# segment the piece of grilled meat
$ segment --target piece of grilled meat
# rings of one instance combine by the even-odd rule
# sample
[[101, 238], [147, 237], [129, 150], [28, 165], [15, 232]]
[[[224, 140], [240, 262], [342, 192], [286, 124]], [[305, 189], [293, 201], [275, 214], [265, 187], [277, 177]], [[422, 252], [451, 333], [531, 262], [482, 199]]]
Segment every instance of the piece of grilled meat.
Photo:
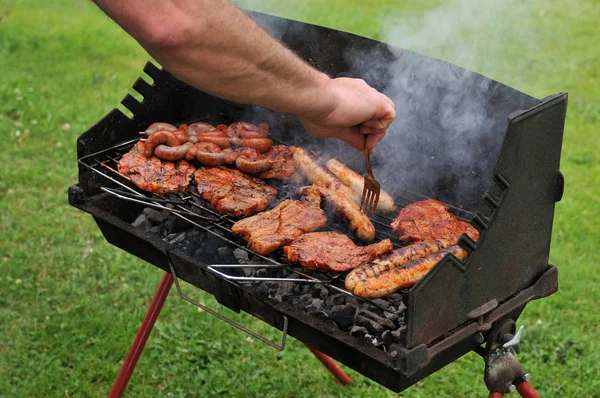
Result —
[[195, 169], [191, 164], [184, 160], [174, 162], [162, 160], [155, 156], [147, 157], [145, 155], [146, 148], [144, 143], [140, 141], [129, 152], [122, 156], [118, 163], [118, 172], [129, 178], [136, 186], [145, 191], [157, 193], [176, 193], [185, 191], [189, 185], [191, 178], [194, 173]]
[[457, 245], [454, 245], [447, 248], [406, 263], [401, 266], [368, 279], [363, 283], [356, 284], [352, 292], [357, 296], [370, 299], [384, 297], [401, 289], [410, 287], [419, 281], [446, 255], [450, 253], [460, 260], [464, 260], [467, 256], [467, 252]]
[[392, 243], [387, 239], [368, 246], [357, 246], [348, 236], [335, 232], [314, 232], [305, 234], [294, 240], [291, 244], [284, 247], [284, 252], [289, 261], [294, 262], [298, 262], [304, 267], [310, 270], [343, 272], [351, 270], [376, 258], [377, 256], [392, 250]]
[[479, 237], [479, 231], [469, 224], [459, 219], [448, 211], [448, 207], [434, 199], [428, 199], [413, 203], [401, 209], [398, 216], [391, 224], [392, 229], [399, 235], [399, 239], [404, 241], [415, 242], [426, 241], [434, 239], [445, 239], [450, 240], [456, 243], [461, 234], [465, 233], [472, 239], [476, 241]]
[[297, 171], [296, 165], [294, 161], [294, 154], [297, 147], [281, 145], [275, 145], [263, 156], [271, 162], [271, 167], [267, 171], [257, 174], [257, 177], [265, 179], [294, 180], [301, 180], [301, 177]]
[[345, 286], [349, 291], [353, 291], [357, 285], [366, 284], [369, 279], [378, 277], [379, 275], [401, 266], [408, 262], [436, 252], [453, 245], [453, 242], [448, 240], [435, 240], [431, 241], [417, 243], [397, 249], [378, 258], [355, 269], [346, 276], [345, 281]]
[[238, 221], [232, 227], [232, 232], [247, 241], [250, 249], [260, 254], [268, 254], [281, 247], [291, 242], [302, 234], [314, 231], [324, 226], [327, 220], [325, 213], [320, 207], [320, 192], [315, 186], [300, 188], [301, 196], [298, 200], [285, 200], [272, 209]]
[[194, 177], [198, 192], [200, 196], [211, 203], [220, 214], [238, 217], [247, 216], [264, 210], [277, 196], [277, 190], [259, 179], [247, 175], [237, 170], [231, 169], [224, 167], [217, 167], [209, 168], [201, 167], [195, 172]]

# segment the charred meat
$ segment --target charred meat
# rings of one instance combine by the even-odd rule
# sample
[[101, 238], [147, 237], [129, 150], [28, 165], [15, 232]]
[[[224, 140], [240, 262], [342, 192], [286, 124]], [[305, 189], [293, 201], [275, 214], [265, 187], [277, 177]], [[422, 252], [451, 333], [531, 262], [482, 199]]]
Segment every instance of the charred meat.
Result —
[[415, 202], [405, 207], [400, 211], [398, 216], [391, 224], [392, 229], [398, 234], [400, 240], [412, 242], [418, 242], [436, 239], [445, 239], [457, 242], [461, 234], [465, 233], [472, 239], [476, 241], [479, 237], [479, 231], [469, 224], [459, 219], [448, 211], [448, 207], [436, 200], [431, 199]]
[[146, 148], [143, 142], [138, 142], [131, 151], [122, 156], [118, 164], [118, 172], [129, 178], [136, 186], [145, 191], [157, 193], [176, 193], [185, 191], [189, 185], [191, 178], [194, 173], [195, 169], [192, 165], [184, 160], [173, 162], [162, 160], [155, 156], [149, 158], [145, 156]]
[[247, 175], [237, 170], [221, 167], [208, 168], [202, 167], [195, 172], [194, 177], [199, 195], [210, 203], [220, 214], [238, 217], [245, 217], [264, 210], [277, 196], [277, 190], [259, 179]]
[[239, 221], [232, 226], [232, 232], [247, 241], [250, 249], [260, 254], [268, 254], [281, 247], [291, 242], [298, 237], [305, 233], [314, 231], [324, 226], [327, 220], [325, 213], [320, 207], [320, 193], [316, 187], [302, 187], [300, 200], [285, 200], [272, 209]]
[[292, 262], [298, 262], [304, 267], [310, 270], [343, 272], [351, 270], [374, 259], [378, 256], [392, 250], [392, 243], [387, 239], [368, 246], [357, 246], [348, 236], [335, 232], [314, 232], [302, 235], [296, 239], [289, 245], [284, 247], [284, 252], [288, 260]]

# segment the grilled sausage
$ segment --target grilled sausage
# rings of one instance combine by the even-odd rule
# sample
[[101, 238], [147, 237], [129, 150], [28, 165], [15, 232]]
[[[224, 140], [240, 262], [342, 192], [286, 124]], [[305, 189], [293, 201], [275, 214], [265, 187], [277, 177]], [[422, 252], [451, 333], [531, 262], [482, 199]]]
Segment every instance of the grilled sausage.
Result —
[[219, 166], [224, 164], [224, 157], [219, 146], [213, 143], [209, 142], [201, 142], [192, 145], [188, 151], [186, 155], [187, 160], [197, 159], [202, 165], [211, 166]]
[[365, 213], [361, 211], [358, 205], [341, 194], [335, 191], [319, 187], [319, 189], [323, 198], [334, 210], [335, 214], [341, 217], [350, 227], [358, 239], [367, 242], [373, 241], [375, 236], [375, 228]]
[[148, 137], [159, 131], [163, 130], [170, 131], [174, 131], [178, 129], [173, 125], [168, 123], [158, 122], [157, 122], [152, 124], [146, 129], [145, 134]]
[[[364, 186], [364, 178], [353, 170], [342, 163], [335, 159], [331, 159], [326, 162], [326, 168], [345, 184], [350, 187], [354, 194], [353, 199], [358, 199], [359, 206]], [[380, 192], [380, 197], [376, 209], [382, 212], [390, 213], [395, 212], [396, 206], [391, 196], [382, 189]]]
[[206, 142], [213, 143], [217, 145], [222, 149], [230, 148], [231, 144], [231, 140], [229, 137], [223, 136], [211, 136], [201, 135], [197, 138], [199, 142]]
[[422, 279], [446, 254], [450, 253], [461, 260], [467, 258], [467, 252], [457, 245], [454, 245], [447, 248], [418, 259], [409, 262], [399, 267], [370, 278], [363, 284], [358, 284], [354, 287], [353, 292], [357, 296], [370, 299], [384, 297], [401, 289], [410, 287]]
[[408, 262], [425, 256], [434, 253], [454, 244], [454, 242], [447, 240], [433, 240], [431, 241], [418, 243], [397, 249], [390, 253], [369, 263], [360, 266], [348, 274], [345, 279], [345, 286], [348, 290], [352, 291], [357, 284], [366, 284], [369, 279], [396, 268]]
[[361, 197], [355, 198], [355, 195], [351, 189], [344, 184], [330, 172], [326, 168], [322, 166], [316, 157], [309, 151], [303, 148], [297, 148], [294, 154], [294, 160], [299, 170], [314, 184], [320, 187], [328, 189], [336, 192], [347, 198], [351, 199], [355, 202], [360, 203]]
[[178, 138], [174, 132], [164, 130], [153, 133], [145, 142], [145, 157], [152, 157], [155, 147], [161, 144], [165, 144], [172, 147], [181, 145]]
[[227, 131], [227, 136], [233, 138], [246, 138], [250, 139], [257, 138], [266, 138], [268, 135], [268, 124], [262, 123], [257, 126], [251, 123], [245, 122], [237, 122], [230, 125]]
[[264, 172], [270, 169], [274, 162], [269, 160], [265, 158], [253, 159], [249, 159], [244, 156], [236, 158], [235, 164], [236, 168], [241, 171], [251, 174], [255, 174]]
[[189, 126], [188, 131], [188, 135], [195, 135], [195, 136], [199, 135], [204, 132], [210, 132], [217, 131], [217, 129], [212, 125], [208, 123], [202, 122], [197, 122], [190, 125]]
[[[236, 140], [234, 145], [238, 146], [254, 148], [255, 149], [262, 153], [268, 152], [271, 149], [273, 142], [271, 139], [265, 138], [243, 138], [238, 141]], [[232, 142], [235, 140], [233, 138]]]
[[165, 145], [159, 145], [154, 149], [154, 154], [161, 159], [171, 161], [178, 161], [185, 158], [188, 151], [191, 147], [193, 143], [188, 143], [190, 142], [177, 146], [170, 147]]
[[243, 156], [249, 159], [259, 159], [261, 155], [257, 150], [253, 148], [243, 147], [233, 149], [231, 148], [225, 149], [222, 151], [224, 158], [226, 164], [231, 164], [235, 163], [238, 158]]

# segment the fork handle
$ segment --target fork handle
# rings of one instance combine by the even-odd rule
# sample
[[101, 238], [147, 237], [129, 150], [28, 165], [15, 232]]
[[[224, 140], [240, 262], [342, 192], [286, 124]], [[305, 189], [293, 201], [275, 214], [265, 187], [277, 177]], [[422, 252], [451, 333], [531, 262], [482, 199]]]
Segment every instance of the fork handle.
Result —
[[367, 173], [372, 174], [371, 167], [370, 154], [370, 150], [365, 146], [364, 152], [365, 156], [366, 169]]

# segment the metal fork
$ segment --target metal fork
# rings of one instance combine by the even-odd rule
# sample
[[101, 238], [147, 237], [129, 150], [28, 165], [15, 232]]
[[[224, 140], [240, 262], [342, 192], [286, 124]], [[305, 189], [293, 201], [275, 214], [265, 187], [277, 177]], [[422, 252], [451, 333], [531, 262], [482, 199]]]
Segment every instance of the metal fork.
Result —
[[365, 147], [365, 155], [366, 169], [367, 173], [364, 177], [364, 185], [360, 207], [362, 211], [370, 217], [374, 216], [380, 195], [380, 184], [375, 179], [372, 172], [370, 158], [370, 150]]

